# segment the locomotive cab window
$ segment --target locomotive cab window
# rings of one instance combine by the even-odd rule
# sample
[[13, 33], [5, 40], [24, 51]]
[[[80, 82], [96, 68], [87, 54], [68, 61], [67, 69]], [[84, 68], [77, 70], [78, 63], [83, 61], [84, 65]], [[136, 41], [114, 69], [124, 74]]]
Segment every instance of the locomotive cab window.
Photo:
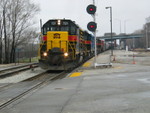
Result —
[[77, 31], [78, 27], [72, 22], [70, 24], [70, 35], [77, 35]]
[[51, 20], [49, 21], [45, 24], [44, 25], [42, 29], [43, 33], [43, 35], [46, 35], [48, 31], [66, 31], [70, 34], [68, 35], [77, 35], [77, 29], [79, 29], [77, 25], [73, 22], [69, 20], [63, 20], [59, 21], [59, 26], [58, 24], [58, 20]]
[[50, 27], [50, 30], [48, 31], [69, 31], [69, 27], [65, 26], [54, 26]]
[[43, 30], [43, 34], [46, 35], [48, 31], [69, 31], [69, 27], [67, 26], [50, 26], [48, 27], [44, 26], [42, 30]]
[[43, 35], [46, 35], [47, 34], [47, 30], [46, 27], [43, 27]]
[[61, 31], [69, 31], [69, 27], [67, 26], [62, 26], [61, 29]]
[[75, 26], [71, 26], [70, 31], [71, 36], [72, 35], [76, 35], [77, 34], [76, 29], [76, 27]]

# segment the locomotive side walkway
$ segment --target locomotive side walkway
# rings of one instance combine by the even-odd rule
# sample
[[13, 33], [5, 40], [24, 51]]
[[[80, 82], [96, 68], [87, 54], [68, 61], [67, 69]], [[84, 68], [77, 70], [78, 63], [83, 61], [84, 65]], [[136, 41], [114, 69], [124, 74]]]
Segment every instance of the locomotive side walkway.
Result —
[[[76, 70], [65, 78], [60, 80], [58, 80], [47, 86], [37, 91], [23, 100], [13, 106], [2, 111], [2, 113], [150, 113], [150, 75], [150, 54], [144, 54], [146, 53], [141, 54], [130, 52], [116, 50], [114, 53], [115, 57], [111, 57], [112, 67], [100, 67], [94, 68], [93, 65], [94, 59], [91, 59], [85, 63], [82, 67]], [[110, 56], [110, 51], [108, 51], [98, 56], [97, 61], [99, 63], [109, 63], [110, 59], [107, 58]], [[73, 74], [77, 72], [79, 74]]]

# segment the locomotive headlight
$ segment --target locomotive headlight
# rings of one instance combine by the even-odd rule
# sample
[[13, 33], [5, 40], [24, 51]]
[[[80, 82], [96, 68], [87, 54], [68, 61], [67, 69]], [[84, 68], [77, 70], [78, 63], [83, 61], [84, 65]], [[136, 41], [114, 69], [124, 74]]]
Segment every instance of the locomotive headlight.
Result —
[[61, 25], [61, 20], [57, 20], [57, 24], [60, 25]]
[[44, 52], [43, 55], [44, 56], [46, 57], [47, 56], [47, 52]]
[[68, 55], [67, 51], [66, 53], [65, 51], [64, 56], [67, 57]]

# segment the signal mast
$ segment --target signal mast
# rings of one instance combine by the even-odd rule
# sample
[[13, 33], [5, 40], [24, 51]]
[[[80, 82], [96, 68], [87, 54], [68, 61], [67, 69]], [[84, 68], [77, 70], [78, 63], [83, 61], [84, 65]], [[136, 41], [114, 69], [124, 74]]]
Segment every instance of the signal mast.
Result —
[[88, 30], [92, 32], [94, 36], [95, 48], [95, 61], [94, 65], [95, 69], [96, 67], [97, 62], [96, 64], [97, 61], [97, 52], [96, 39], [96, 32], [97, 26], [95, 13], [96, 11], [95, 0], [93, 0], [93, 4], [88, 5], [86, 9], [87, 13], [91, 15], [93, 17], [93, 21], [89, 22], [87, 25]]

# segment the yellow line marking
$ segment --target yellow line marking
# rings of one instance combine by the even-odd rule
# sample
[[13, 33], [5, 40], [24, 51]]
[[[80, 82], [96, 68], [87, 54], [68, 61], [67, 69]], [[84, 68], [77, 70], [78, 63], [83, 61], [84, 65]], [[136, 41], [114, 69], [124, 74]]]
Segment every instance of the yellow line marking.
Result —
[[88, 67], [92, 64], [89, 62], [84, 63], [82, 66], [84, 67]]
[[74, 72], [76, 73], [72, 73], [69, 77], [76, 77], [81, 76], [82, 72]]

